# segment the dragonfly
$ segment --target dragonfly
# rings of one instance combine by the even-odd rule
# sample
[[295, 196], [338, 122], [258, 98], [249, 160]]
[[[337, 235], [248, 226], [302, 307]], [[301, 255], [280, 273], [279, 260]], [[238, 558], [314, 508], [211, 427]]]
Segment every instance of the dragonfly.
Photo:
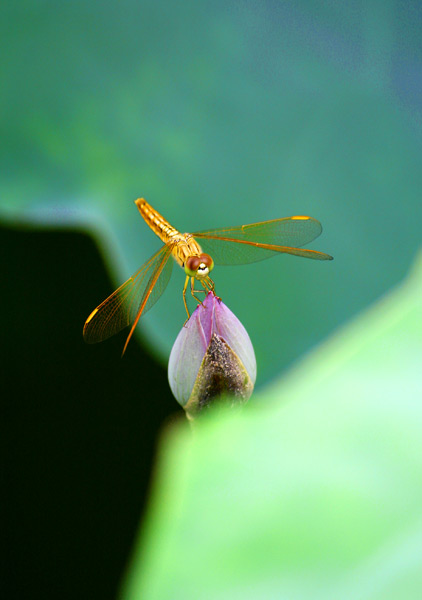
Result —
[[[190, 314], [187, 306], [186, 293], [190, 282], [191, 294], [198, 303], [202, 303], [196, 293], [214, 291], [214, 281], [209, 277], [214, 265], [238, 265], [251, 263], [263, 260], [281, 253], [318, 260], [332, 260], [333, 257], [325, 253], [300, 247], [311, 242], [321, 234], [322, 227], [319, 221], [309, 216], [295, 216], [277, 219], [246, 225], [182, 234], [175, 228], [142, 197], [134, 201], [140, 213], [148, 225], [160, 238], [164, 245], [123, 284], [91, 312], [84, 325], [83, 334], [86, 343], [95, 343], [103, 341], [131, 325], [123, 350], [123, 356], [140, 318], [154, 305], [163, 293], [170, 279], [174, 262], [178, 263], [184, 270], [186, 276], [182, 294], [185, 308], [189, 319]], [[195, 281], [202, 285], [201, 289], [195, 291]]]

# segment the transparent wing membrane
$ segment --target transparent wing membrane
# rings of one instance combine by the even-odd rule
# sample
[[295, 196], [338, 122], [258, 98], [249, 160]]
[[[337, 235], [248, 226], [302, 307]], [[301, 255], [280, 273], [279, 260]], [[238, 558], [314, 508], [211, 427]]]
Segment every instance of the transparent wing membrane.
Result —
[[84, 326], [83, 334], [86, 343], [95, 343], [100, 342], [112, 336], [131, 324], [137, 322], [141, 314], [145, 314], [155, 303], [163, 293], [170, 279], [174, 260], [170, 261], [172, 246], [164, 246], [151, 257], [137, 272], [96, 308], [88, 318]]
[[322, 233], [322, 227], [318, 220], [305, 216], [295, 216], [287, 218], [279, 219], [236, 227], [210, 230], [193, 233], [194, 237], [199, 239], [203, 250], [209, 253], [216, 264], [225, 265], [234, 265], [245, 264], [260, 261], [280, 253], [285, 253], [320, 260], [332, 260], [331, 256], [325, 253], [299, 248], [312, 241]]
[[322, 227], [319, 221], [311, 217], [305, 216], [294, 216], [284, 218], [255, 223], [247, 225], [203, 231], [193, 235], [200, 235], [230, 237], [231, 239], [252, 241], [275, 245], [291, 246], [290, 247], [305, 245], [315, 239], [322, 233]]
[[[155, 211], [143, 200], [136, 203], [148, 225], [160, 236], [165, 245], [159, 250], [131, 277], [93, 311], [85, 323], [83, 333], [85, 341], [89, 343], [101, 342], [117, 333], [126, 327], [131, 326], [123, 351], [124, 353], [140, 317], [148, 311], [162, 295], [170, 280], [173, 264], [171, 254], [176, 244], [182, 244], [185, 252], [187, 247], [194, 256], [198, 250], [189, 236], [183, 236], [175, 230]], [[209, 230], [191, 234], [198, 239], [203, 250], [209, 254], [217, 265], [237, 265], [257, 262], [281, 253], [285, 253], [318, 260], [332, 260], [331, 256], [321, 252], [301, 248], [322, 234], [322, 227], [318, 221], [309, 216], [294, 216], [285, 218], [236, 227]]]

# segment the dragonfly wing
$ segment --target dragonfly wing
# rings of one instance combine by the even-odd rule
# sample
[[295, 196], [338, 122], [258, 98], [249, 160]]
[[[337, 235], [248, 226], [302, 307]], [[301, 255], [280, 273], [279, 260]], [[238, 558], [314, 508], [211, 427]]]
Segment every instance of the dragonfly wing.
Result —
[[198, 236], [198, 234], [192, 234], [197, 238], [202, 250], [210, 255], [216, 265], [238, 265], [256, 262], [275, 256], [276, 252], [269, 250], [257, 250], [257, 247], [252, 245], [239, 243], [239, 239], [232, 239], [228, 238], [222, 239], [218, 237], [211, 238]]
[[86, 343], [95, 343], [100, 342], [114, 335], [126, 327], [138, 320], [141, 315], [151, 308], [163, 293], [171, 277], [173, 261], [169, 260], [171, 253], [171, 246], [164, 246], [153, 255], [138, 271], [95, 309], [88, 318], [84, 326], [83, 333]]
[[194, 233], [194, 237], [200, 239], [200, 243], [204, 251], [209, 252], [216, 264], [225, 265], [232, 265], [245, 264], [260, 261], [280, 253], [287, 253], [315, 259], [328, 260], [333, 258], [326, 254], [300, 248], [300, 247], [312, 241], [322, 233], [322, 225], [315, 218], [304, 216], [291, 217], [236, 227], [211, 230]]

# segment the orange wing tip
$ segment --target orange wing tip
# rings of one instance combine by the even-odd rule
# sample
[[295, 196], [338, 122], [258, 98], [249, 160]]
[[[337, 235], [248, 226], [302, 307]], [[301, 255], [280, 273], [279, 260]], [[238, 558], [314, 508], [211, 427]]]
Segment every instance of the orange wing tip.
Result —
[[312, 218], [308, 216], [292, 216], [291, 219], [294, 220], [309, 220]]
[[98, 311], [98, 308], [97, 308], [92, 311], [92, 312], [88, 317], [85, 323], [85, 326], [83, 327], [86, 327]]

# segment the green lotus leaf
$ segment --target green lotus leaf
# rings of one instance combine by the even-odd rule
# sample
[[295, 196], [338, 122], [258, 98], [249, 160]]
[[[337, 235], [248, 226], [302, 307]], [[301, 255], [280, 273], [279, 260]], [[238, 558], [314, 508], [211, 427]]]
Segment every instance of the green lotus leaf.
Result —
[[192, 432], [182, 424], [164, 432], [149, 509], [129, 571], [123, 594], [123, 600], [179, 598], [183, 599], [276, 598], [314, 599], [363, 598], [380, 600], [419, 599], [422, 589], [422, 381], [420, 369], [422, 352], [422, 257], [407, 281], [329, 339], [272, 386], [252, 397], [241, 415], [210, 415]]

